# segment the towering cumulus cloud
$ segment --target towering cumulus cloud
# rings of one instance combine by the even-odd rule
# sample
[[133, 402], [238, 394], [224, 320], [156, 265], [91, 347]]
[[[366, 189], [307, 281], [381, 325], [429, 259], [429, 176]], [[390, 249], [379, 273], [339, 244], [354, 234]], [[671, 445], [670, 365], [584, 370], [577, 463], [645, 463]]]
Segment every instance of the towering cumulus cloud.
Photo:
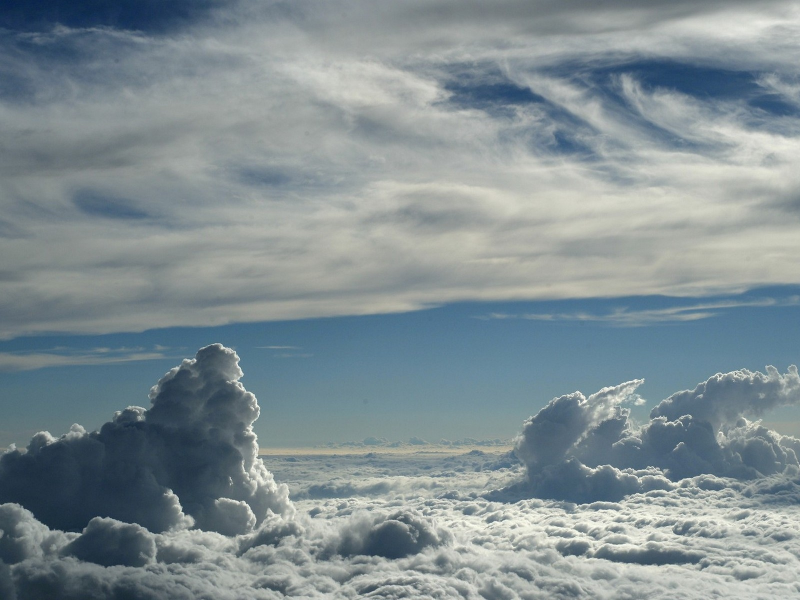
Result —
[[269, 513], [287, 514], [293, 511], [286, 486], [278, 486], [258, 456], [258, 442], [251, 426], [260, 414], [256, 398], [239, 383], [242, 374], [235, 351], [216, 344], [200, 349], [195, 357], [170, 370], [150, 391], [151, 408], [129, 407], [119, 412], [98, 431], [88, 433], [78, 424], [58, 439], [45, 432], [36, 433], [25, 451], [13, 450], [0, 457], [0, 502], [14, 502], [26, 507], [42, 523], [61, 530], [80, 530], [95, 517], [106, 517], [139, 524], [154, 532], [194, 526], [228, 535], [247, 533], [263, 521]]
[[797, 474], [800, 440], [779, 434], [746, 419], [761, 416], [765, 411], [780, 406], [800, 403], [800, 380], [796, 366], [791, 366], [783, 376], [773, 367], [767, 367], [767, 374], [745, 370], [715, 375], [692, 390], [679, 392], [664, 400], [651, 411], [650, 420], [639, 428], [633, 424], [623, 402], [636, 397], [634, 391], [644, 380], [635, 380], [602, 390], [588, 397], [578, 392], [556, 398], [526, 422], [516, 445], [516, 452], [527, 468], [527, 481], [513, 488], [512, 492], [574, 501], [617, 500], [628, 494], [672, 487], [674, 481], [706, 474], [743, 479], [749, 479], [781, 473]]

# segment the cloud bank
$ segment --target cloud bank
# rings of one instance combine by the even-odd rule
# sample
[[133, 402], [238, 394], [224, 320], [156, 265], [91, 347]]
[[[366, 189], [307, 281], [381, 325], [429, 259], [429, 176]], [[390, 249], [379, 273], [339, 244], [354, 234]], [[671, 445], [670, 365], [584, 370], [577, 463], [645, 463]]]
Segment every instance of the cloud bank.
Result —
[[[0, 457], [0, 593], [4, 600], [196, 599], [369, 598], [569, 599], [582, 598], [790, 598], [800, 593], [796, 576], [800, 546], [795, 524], [800, 517], [800, 441], [781, 436], [746, 420], [778, 406], [797, 402], [800, 385], [797, 369], [723, 373], [659, 403], [644, 426], [632, 424], [625, 403], [635, 401], [639, 379], [603, 389], [587, 397], [577, 392], [557, 398], [526, 422], [515, 451], [523, 466], [491, 447], [458, 455], [438, 453], [272, 456], [276, 471], [299, 492], [290, 503], [285, 485], [277, 485], [257, 455], [251, 426], [259, 411], [255, 398], [243, 388], [236, 353], [212, 344], [167, 373], [152, 389], [150, 409], [132, 407], [119, 412], [96, 433], [76, 427], [60, 438], [38, 433], [26, 451], [11, 450]], [[527, 474], [525, 483], [494, 490]]]
[[766, 374], [744, 370], [715, 375], [692, 390], [675, 393], [652, 409], [648, 423], [635, 425], [623, 403], [635, 397], [634, 391], [644, 380], [635, 380], [604, 389], [588, 397], [578, 392], [556, 398], [525, 422], [514, 451], [527, 467], [527, 482], [510, 487], [509, 492], [581, 502], [619, 499], [630, 494], [674, 487], [674, 482], [687, 478], [708, 475], [749, 480], [777, 474], [798, 476], [800, 440], [779, 434], [749, 420], [777, 407], [800, 404], [800, 378], [796, 367], [791, 365], [785, 375], [770, 366]]
[[655, 294], [694, 295], [735, 292], [760, 285], [799, 283], [797, 218], [800, 99], [796, 77], [800, 20], [793, 2], [563, 2], [506, 0], [492, 5], [444, 0], [376, 4], [359, 0], [279, 2], [72, 2], [15, 2], [0, 22], [0, 168], [1, 337], [49, 331], [94, 333], [160, 327], [400, 311], [460, 300], [510, 300]]

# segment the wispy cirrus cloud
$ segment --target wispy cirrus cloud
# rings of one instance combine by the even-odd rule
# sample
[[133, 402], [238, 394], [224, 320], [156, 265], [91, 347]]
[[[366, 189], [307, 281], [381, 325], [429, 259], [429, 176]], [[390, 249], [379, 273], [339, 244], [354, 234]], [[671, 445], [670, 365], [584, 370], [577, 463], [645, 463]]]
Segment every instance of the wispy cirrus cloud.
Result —
[[639, 309], [624, 307], [616, 308], [608, 312], [590, 312], [586, 311], [516, 314], [495, 312], [484, 315], [477, 315], [473, 318], [484, 320], [497, 320], [518, 319], [542, 321], [570, 321], [601, 322], [624, 327], [645, 326], [651, 324], [695, 321], [715, 317], [725, 311], [739, 308], [793, 306], [800, 305], [800, 296], [792, 296], [782, 299], [766, 298], [750, 300], [727, 300], [712, 302], [704, 302], [688, 305], [677, 305], [665, 308]]
[[303, 347], [286, 345], [273, 345], [269, 346], [259, 346], [256, 348], [272, 350], [277, 351], [272, 354], [272, 358], [309, 358], [314, 356], [314, 353], [303, 352]]
[[166, 359], [165, 351], [169, 349], [158, 345], [150, 350], [143, 348], [96, 348], [85, 350], [72, 349], [60, 347], [45, 351], [23, 352], [0, 352], [0, 372], [26, 371], [52, 367], [103, 365], [152, 360]]
[[119, 15], [86, 15], [55, 2], [43, 24], [23, 9], [0, 35], [0, 203], [4, 214], [0, 230], [0, 336], [9, 338], [29, 333], [138, 331], [159, 327], [407, 311], [454, 301], [711, 294], [800, 281], [798, 222], [800, 127], [796, 75], [800, 18], [792, 2], [555, 3], [506, 1], [492, 6], [443, 0], [376, 5], [355, 0], [330, 3], [310, 2], [177, 3], [136, 21], [132, 3], [122, 3]]
[[271, 345], [269, 346], [256, 346], [260, 349], [281, 350], [298, 350], [301, 348], [297, 346], [283, 345]]

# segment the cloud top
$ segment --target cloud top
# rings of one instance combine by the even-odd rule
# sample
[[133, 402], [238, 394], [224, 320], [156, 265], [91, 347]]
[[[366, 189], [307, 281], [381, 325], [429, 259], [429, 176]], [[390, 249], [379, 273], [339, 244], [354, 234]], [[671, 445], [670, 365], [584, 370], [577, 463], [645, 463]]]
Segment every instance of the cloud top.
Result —
[[785, 375], [781, 375], [775, 367], [767, 366], [766, 373], [739, 370], [723, 374], [718, 374], [699, 384], [694, 390], [678, 392], [663, 401], [651, 411], [651, 418], [663, 417], [669, 421], [674, 421], [685, 415], [690, 415], [695, 419], [707, 422], [716, 430], [724, 424], [734, 424], [741, 417], [760, 417], [767, 411], [780, 406], [796, 404], [800, 401], [800, 377], [796, 366], [791, 365]]
[[713, 376], [690, 391], [677, 392], [652, 409], [649, 421], [638, 427], [630, 418], [630, 410], [622, 405], [644, 380], [635, 380], [602, 390], [586, 398], [580, 391], [556, 398], [525, 422], [514, 451], [526, 466], [527, 481], [514, 488], [511, 493], [586, 502], [598, 500], [617, 500], [629, 494], [673, 487], [678, 480], [704, 475], [751, 479], [783, 473], [796, 474], [800, 466], [798, 455], [800, 440], [779, 434], [748, 420], [776, 407], [800, 404], [800, 380], [796, 366], [791, 366], [784, 375], [769, 365], [765, 373], [742, 370]]

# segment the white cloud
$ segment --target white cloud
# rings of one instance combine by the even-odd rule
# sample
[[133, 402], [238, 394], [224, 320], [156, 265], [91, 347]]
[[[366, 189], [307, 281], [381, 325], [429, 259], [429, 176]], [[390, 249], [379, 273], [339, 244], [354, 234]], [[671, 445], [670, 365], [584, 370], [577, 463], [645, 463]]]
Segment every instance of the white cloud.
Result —
[[[70, 432], [55, 439], [49, 432], [36, 433], [25, 450], [12, 449], [0, 456], [0, 501], [21, 503], [49, 526], [64, 529], [90, 528], [101, 539], [139, 535], [106, 523], [91, 524], [94, 517], [110, 517], [136, 523], [155, 531], [194, 526], [230, 534], [250, 531], [270, 513], [292, 513], [287, 487], [277, 485], [258, 457], [258, 442], [251, 426], [261, 412], [254, 396], [238, 382], [242, 375], [235, 352], [218, 344], [199, 349], [195, 359], [187, 359], [171, 370], [150, 390], [151, 408], [129, 407], [117, 413], [97, 431], [88, 433], [79, 425], [73, 425]], [[77, 547], [92, 552], [81, 541]]]
[[525, 423], [514, 450], [527, 467], [527, 479], [493, 495], [499, 499], [532, 496], [586, 502], [597, 500], [618, 500], [628, 495], [658, 489], [667, 490], [675, 488], [673, 482], [706, 474], [743, 479], [754, 479], [780, 474], [790, 479], [800, 473], [800, 440], [779, 434], [746, 419], [761, 416], [773, 408], [800, 404], [800, 380], [796, 366], [790, 366], [785, 376], [770, 366], [765, 374], [743, 370], [713, 376], [690, 391], [677, 392], [652, 409], [648, 423], [637, 427], [630, 419], [630, 410], [621, 407], [621, 401], [630, 396], [644, 380], [636, 380], [603, 390], [587, 398], [578, 392], [556, 398]]
[[[791, 2], [606, 4], [504, 2], [493, 7], [443, 1], [380, 6], [350, 0], [334, 3], [301, 2], [286, 10], [262, 3], [237, 3], [174, 32], [64, 27], [22, 34], [8, 30], [0, 41], [3, 76], [16, 84], [0, 95], [0, 207], [2, 337], [49, 331], [103, 332], [160, 327], [410, 310], [457, 300], [496, 300], [654, 294], [708, 294], [800, 280], [796, 229], [800, 122], [795, 112], [798, 16]], [[728, 95], [680, 90], [646, 77], [667, 65], [707, 70], [735, 88]], [[770, 112], [751, 99], [762, 92], [783, 108]]]
[[274, 345], [272, 346], [258, 346], [257, 348], [261, 349], [286, 350], [300, 350], [301, 348], [297, 346], [290, 346]]
[[0, 352], [0, 371], [19, 371], [34, 370], [51, 367], [70, 366], [85, 366], [155, 360], [167, 358], [164, 352], [170, 348], [157, 346], [152, 352], [142, 348], [98, 348], [82, 351], [64, 348], [59, 348], [44, 352]]
[[[622, 421], [621, 403], [633, 398], [638, 380], [605, 389], [587, 398], [577, 393], [559, 398], [527, 423], [519, 448], [528, 464], [568, 465], [560, 470], [562, 483], [578, 485], [587, 496], [615, 481], [631, 488], [615, 500], [582, 503], [532, 498], [497, 501], [502, 494], [487, 493], [521, 476], [520, 469], [489, 449], [459, 454], [436, 453], [270, 456], [275, 471], [298, 492], [293, 511], [263, 511], [258, 490], [277, 489], [256, 454], [249, 426], [258, 411], [254, 398], [243, 389], [234, 352], [211, 345], [167, 374], [152, 391], [152, 409], [129, 409], [104, 426], [105, 453], [97, 443], [102, 437], [75, 429], [57, 441], [47, 434], [36, 435], [28, 453], [49, 452], [61, 469], [28, 481], [20, 503], [0, 503], [0, 594], [12, 600], [111, 598], [187, 599], [202, 597], [237, 599], [392, 597], [473, 598], [543, 598], [630, 597], [703, 599], [717, 595], [733, 598], [792, 597], [800, 592], [795, 576], [800, 544], [795, 525], [800, 515], [800, 471], [795, 462], [766, 473], [765, 449], [800, 452], [800, 442], [739, 420], [716, 437], [720, 445], [761, 471], [745, 478], [706, 473], [671, 482], [658, 474], [561, 461], [561, 455], [603, 461], [614, 453], [602, 444], [613, 441]], [[796, 370], [783, 375], [769, 369], [768, 375], [740, 372], [712, 378], [692, 392], [680, 392], [659, 405], [658, 414], [681, 408], [678, 421], [657, 415], [639, 432], [642, 449], [647, 447], [645, 429], [702, 416], [733, 398], [736, 411], [751, 415], [777, 403], [796, 401]], [[142, 506], [137, 470], [157, 479], [172, 457], [177, 456], [192, 483], [170, 480], [178, 494], [167, 491], [163, 475], [154, 491], [179, 503], [206, 528], [227, 529], [224, 533], [178, 526], [156, 533], [142, 526], [141, 519], [155, 524], [158, 510], [169, 521], [175, 511], [151, 497]], [[65, 487], [78, 489], [83, 503], [98, 512], [116, 512], [117, 518], [95, 515], [73, 531], [60, 531], [35, 498], [44, 490], [59, 497], [61, 510], [71, 510]], [[115, 466], [126, 493], [116, 497], [104, 492], [101, 505], [92, 504], [92, 460], [116, 454], [128, 458]], [[0, 494], [21, 482], [7, 479], [7, 466], [21, 454], [13, 450], [0, 459]], [[345, 496], [319, 497], [307, 492], [335, 481], [349, 487]], [[567, 444], [543, 452], [540, 444], [558, 441], [558, 435], [536, 440], [531, 432], [563, 432]], [[186, 457], [197, 449], [211, 470], [185, 469]], [[137, 446], [134, 431], [151, 430], [150, 445]], [[233, 486], [229, 495], [218, 495], [217, 483], [227, 475]], [[131, 438], [122, 448], [109, 443], [111, 432]], [[698, 446], [688, 437], [682, 441], [709, 457], [710, 447]], [[240, 483], [249, 489], [242, 501], [234, 490]], [[157, 461], [147, 454], [171, 446]], [[734, 418], [716, 409], [717, 422]], [[251, 515], [258, 524], [242, 528]], [[528, 426], [548, 421], [549, 428]]]
[[624, 327], [643, 326], [656, 323], [683, 322], [700, 320], [717, 316], [726, 310], [751, 307], [797, 306], [800, 300], [796, 295], [781, 299], [769, 298], [750, 300], [727, 300], [708, 302], [654, 309], [631, 309], [623, 306], [606, 313], [575, 312], [553, 313], [526, 313], [522, 314], [494, 313], [476, 316], [477, 319], [489, 320], [521, 319], [547, 321], [581, 321], [602, 322]]

